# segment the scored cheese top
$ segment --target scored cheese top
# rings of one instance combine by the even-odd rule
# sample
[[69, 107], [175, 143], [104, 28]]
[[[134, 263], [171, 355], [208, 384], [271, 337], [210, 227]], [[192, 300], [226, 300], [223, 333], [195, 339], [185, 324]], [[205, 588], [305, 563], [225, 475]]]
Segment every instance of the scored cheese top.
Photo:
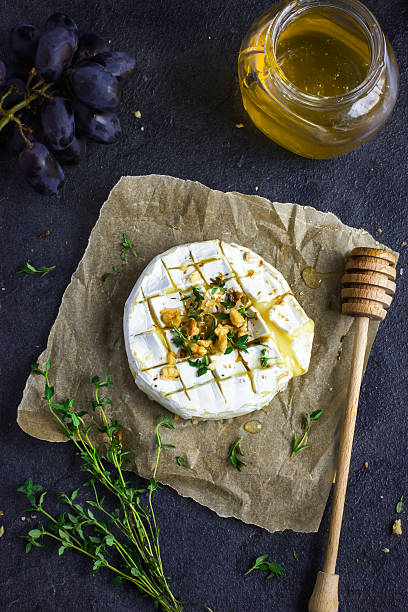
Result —
[[315, 325], [298, 303], [281, 273], [252, 251], [236, 244], [210, 240], [175, 247], [154, 258], [144, 270], [126, 302], [124, 316], [124, 333], [128, 361], [138, 387], [152, 399], [183, 418], [220, 419], [242, 415], [264, 407], [280, 391], [285, 388], [291, 378], [308, 371]]

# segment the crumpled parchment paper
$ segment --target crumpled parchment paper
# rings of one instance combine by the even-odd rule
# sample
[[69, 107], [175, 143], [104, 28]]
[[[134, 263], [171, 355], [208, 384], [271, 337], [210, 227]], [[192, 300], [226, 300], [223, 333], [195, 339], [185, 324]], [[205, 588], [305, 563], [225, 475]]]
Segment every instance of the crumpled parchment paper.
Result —
[[[58, 315], [49, 335], [47, 348], [39, 357], [40, 366], [51, 359], [50, 378], [56, 389], [56, 400], [75, 396], [77, 406], [89, 407], [92, 394], [91, 378], [105, 370], [112, 377], [118, 392], [110, 392], [113, 403], [109, 413], [124, 425], [123, 444], [134, 452], [136, 473], [148, 478], [152, 475], [156, 452], [153, 428], [164, 409], [150, 400], [136, 387], [127, 363], [122, 330], [123, 305], [139, 275], [151, 258], [177, 244], [216, 238], [250, 247], [283, 273], [300, 303], [315, 322], [315, 337], [309, 373], [291, 380], [286, 391], [275, 397], [268, 408], [245, 416], [220, 422], [193, 422], [175, 419], [175, 431], [163, 430], [163, 441], [177, 446], [162, 452], [157, 479], [224, 516], [232, 516], [272, 531], [288, 529], [310, 533], [318, 529], [333, 479], [339, 426], [345, 401], [351, 353], [353, 319], [340, 314], [340, 281], [345, 254], [356, 246], [382, 246], [365, 231], [346, 226], [333, 214], [294, 204], [271, 202], [261, 197], [215, 191], [195, 182], [157, 175], [136, 177], [122, 177], [103, 206], [84, 255], [64, 294]], [[43, 399], [43, 377], [30, 375], [18, 411], [18, 423], [26, 433], [52, 442], [64, 440]], [[306, 412], [324, 409], [322, 418], [312, 426], [308, 441], [310, 448], [292, 457], [290, 453], [295, 433], [301, 433]], [[229, 445], [241, 435], [245, 466], [239, 473], [228, 460]], [[300, 273], [309, 265], [326, 274], [319, 289], [307, 288]], [[125, 231], [136, 245], [138, 258], [129, 253], [123, 265], [120, 259], [120, 244]], [[263, 429], [257, 434], [247, 433], [242, 426], [251, 419], [260, 420]], [[370, 349], [379, 325], [371, 321], [369, 336]], [[101, 282], [101, 275], [112, 270], [112, 266], [119, 266], [121, 271]], [[176, 455], [186, 458], [187, 467], [177, 466]]]

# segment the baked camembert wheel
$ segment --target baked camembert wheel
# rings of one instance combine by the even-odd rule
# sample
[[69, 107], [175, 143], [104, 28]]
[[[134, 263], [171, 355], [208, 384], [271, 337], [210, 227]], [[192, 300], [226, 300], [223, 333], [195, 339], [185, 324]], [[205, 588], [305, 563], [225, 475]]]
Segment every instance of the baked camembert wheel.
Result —
[[177, 246], [154, 258], [141, 274], [126, 303], [124, 315], [124, 333], [128, 361], [138, 387], [152, 399], [183, 418], [222, 419], [246, 414], [266, 406], [278, 392], [285, 388], [290, 378], [304, 374], [308, 370], [314, 333], [314, 324], [296, 300], [282, 274], [252, 251], [236, 244], [213, 240]]

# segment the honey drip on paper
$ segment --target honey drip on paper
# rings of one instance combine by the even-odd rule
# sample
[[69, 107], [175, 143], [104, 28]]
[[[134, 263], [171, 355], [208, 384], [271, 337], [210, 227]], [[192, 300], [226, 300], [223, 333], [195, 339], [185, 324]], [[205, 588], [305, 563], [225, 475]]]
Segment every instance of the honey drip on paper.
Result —
[[262, 429], [262, 427], [263, 427], [261, 422], [255, 420], [251, 420], [244, 424], [244, 430], [248, 432], [248, 433], [255, 434], [259, 433]]
[[314, 267], [306, 267], [302, 272], [302, 277], [305, 284], [310, 288], [315, 289], [319, 288], [323, 280], [322, 276], [318, 273]]
[[321, 285], [324, 280], [334, 277], [337, 273], [322, 273], [318, 272], [314, 267], [306, 267], [301, 274], [303, 280], [307, 287], [314, 289], [318, 289]]

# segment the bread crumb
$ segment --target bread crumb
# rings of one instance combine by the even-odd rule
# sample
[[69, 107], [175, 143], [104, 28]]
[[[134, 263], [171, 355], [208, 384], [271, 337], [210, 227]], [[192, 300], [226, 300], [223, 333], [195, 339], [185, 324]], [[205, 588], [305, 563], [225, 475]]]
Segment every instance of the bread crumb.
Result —
[[368, 466], [368, 462], [366, 462], [368, 461], [364, 462], [364, 466], [367, 470]]
[[407, 244], [407, 240], [406, 242], [405, 240], [401, 242], [401, 246], [403, 247], [407, 246], [408, 242]]
[[0, 537], [2, 537], [4, 533], [4, 526], [0, 526]]
[[380, 228], [382, 227], [378, 227], [376, 231], [378, 232], [376, 233], [382, 234], [383, 230]]
[[382, 552], [387, 553], [391, 552], [389, 551], [391, 550], [387, 548], [383, 548], [382, 551]]
[[239, 129], [244, 128], [244, 124], [242, 123], [238, 123], [234, 125], [236, 126], [235, 127]]
[[259, 188], [259, 186], [255, 186], [255, 192], [258, 192]]
[[132, 110], [131, 112], [135, 118], [140, 119], [141, 117], [141, 111], [139, 110]]
[[392, 531], [393, 534], [396, 535], [401, 535], [402, 533], [401, 519], [396, 519], [393, 524]]

